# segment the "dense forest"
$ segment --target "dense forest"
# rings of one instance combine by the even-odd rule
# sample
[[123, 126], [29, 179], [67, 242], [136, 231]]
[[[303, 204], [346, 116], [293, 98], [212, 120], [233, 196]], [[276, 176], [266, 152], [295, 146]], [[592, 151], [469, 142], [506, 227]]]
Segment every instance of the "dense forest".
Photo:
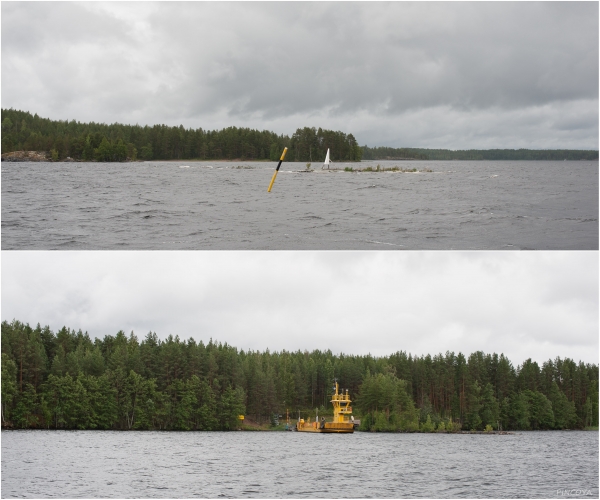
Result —
[[284, 147], [288, 147], [287, 161], [322, 162], [328, 148], [333, 162], [397, 159], [440, 160], [598, 160], [598, 150], [531, 150], [523, 149], [461, 150], [377, 147], [359, 146], [353, 135], [340, 132], [306, 127], [297, 129], [291, 137], [268, 131], [261, 131], [245, 128], [230, 127], [216, 131], [161, 125], [147, 126], [114, 124], [82, 123], [75, 121], [50, 120], [28, 112], [11, 109], [1, 109], [2, 153], [17, 151], [42, 151], [48, 153], [49, 159], [59, 161], [69, 158], [86, 161], [169, 160], [278, 160]]
[[193, 159], [206, 160], [278, 160], [284, 148], [288, 146], [287, 161], [322, 162], [329, 147], [332, 161], [360, 161], [362, 152], [353, 135], [337, 131], [309, 128], [298, 129], [291, 137], [264, 131], [232, 127], [217, 131], [160, 125], [148, 126], [114, 124], [82, 123], [75, 121], [50, 120], [27, 112], [10, 109], [1, 109], [2, 153], [24, 150], [49, 152], [51, 160], [60, 161], [69, 157], [75, 160], [95, 161], [158, 160]]
[[239, 426], [238, 415], [244, 414], [258, 422], [269, 422], [273, 416], [290, 410], [293, 415], [311, 416], [318, 406], [320, 416], [331, 412], [331, 386], [335, 377], [343, 389], [348, 389], [354, 402], [354, 414], [362, 420], [360, 430], [382, 431], [516, 429], [567, 429], [598, 426], [598, 365], [557, 358], [539, 365], [529, 359], [515, 368], [505, 356], [475, 352], [468, 356], [449, 352], [432, 356], [413, 356], [402, 351], [385, 357], [334, 354], [330, 351], [262, 352], [239, 350], [227, 344], [182, 339], [170, 336], [163, 341], [150, 331], [141, 342], [133, 333], [127, 335], [123, 332], [92, 340], [88, 334], [64, 327], [55, 333], [46, 327], [4, 321], [1, 326], [2, 366], [2, 425], [14, 428], [93, 429], [229, 430]]
[[595, 150], [540, 150], [518, 149], [462, 150], [407, 148], [398, 148], [382, 147], [370, 148], [364, 145], [362, 160], [389, 160], [406, 159], [431, 160], [552, 160], [560, 161], [567, 160], [598, 160], [599, 152]]

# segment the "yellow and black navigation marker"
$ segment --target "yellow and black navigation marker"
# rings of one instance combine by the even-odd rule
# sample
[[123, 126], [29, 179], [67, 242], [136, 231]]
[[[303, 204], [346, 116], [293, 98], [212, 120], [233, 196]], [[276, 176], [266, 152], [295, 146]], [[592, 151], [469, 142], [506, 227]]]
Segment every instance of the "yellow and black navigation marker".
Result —
[[270, 184], [268, 188], [268, 192], [271, 192], [271, 190], [280, 167], [282, 162], [283, 161], [286, 154], [288, 148], [286, 147], [285, 147], [281, 156], [278, 164], [271, 180]]

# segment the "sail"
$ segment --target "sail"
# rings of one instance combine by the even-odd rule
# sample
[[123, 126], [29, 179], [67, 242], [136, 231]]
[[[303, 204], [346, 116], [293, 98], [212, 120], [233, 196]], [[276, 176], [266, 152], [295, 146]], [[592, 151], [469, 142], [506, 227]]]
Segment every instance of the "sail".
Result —
[[328, 148], [326, 155], [326, 156], [323, 167], [327, 166], [327, 168], [329, 168], [330, 160], [330, 151]]

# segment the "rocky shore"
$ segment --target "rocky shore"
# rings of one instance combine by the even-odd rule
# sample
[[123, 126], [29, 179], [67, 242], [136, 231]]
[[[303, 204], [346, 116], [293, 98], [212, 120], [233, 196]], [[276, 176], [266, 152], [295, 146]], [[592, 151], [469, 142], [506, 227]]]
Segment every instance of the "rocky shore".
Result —
[[[51, 162], [53, 161], [62, 163], [69, 162], [82, 162], [86, 160], [76, 159], [69, 157], [58, 160], [52, 160], [51, 154], [49, 152], [39, 151], [14, 151], [12, 152], [1, 154], [1, 162]], [[144, 160], [132, 160], [129, 157], [119, 163], [130, 162], [141, 162]], [[93, 162], [97, 160], [89, 160]]]
[[16, 162], [43, 162], [50, 161], [49, 153], [41, 151], [38, 152], [34, 151], [12, 151], [14, 152], [5, 153], [1, 155], [1, 161]]

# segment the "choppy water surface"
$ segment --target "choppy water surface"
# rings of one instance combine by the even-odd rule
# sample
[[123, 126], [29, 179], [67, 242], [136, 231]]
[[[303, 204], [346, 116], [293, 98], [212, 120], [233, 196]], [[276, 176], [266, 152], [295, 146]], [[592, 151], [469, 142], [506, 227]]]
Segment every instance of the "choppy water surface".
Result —
[[296, 498], [305, 497], [332, 498], [423, 497], [440, 498], [476, 497], [499, 498], [536, 497], [555, 498], [598, 498], [598, 433], [577, 431], [551, 432], [526, 432], [513, 435], [381, 434], [323, 435], [277, 432], [253, 432], [210, 433], [75, 431], [4, 431], [2, 435], [2, 497], [130, 498], [151, 497], [163, 498], [222, 497]]
[[598, 249], [598, 162], [464, 162], [363, 162], [359, 167], [376, 166], [429, 169], [434, 172], [410, 173], [380, 173], [322, 172], [318, 164], [314, 172], [304, 174], [305, 164], [284, 162], [271, 193], [266, 193], [275, 165], [270, 163], [212, 162], [156, 162], [117, 164], [83, 163], [2, 163], [2, 249], [473, 249]]

